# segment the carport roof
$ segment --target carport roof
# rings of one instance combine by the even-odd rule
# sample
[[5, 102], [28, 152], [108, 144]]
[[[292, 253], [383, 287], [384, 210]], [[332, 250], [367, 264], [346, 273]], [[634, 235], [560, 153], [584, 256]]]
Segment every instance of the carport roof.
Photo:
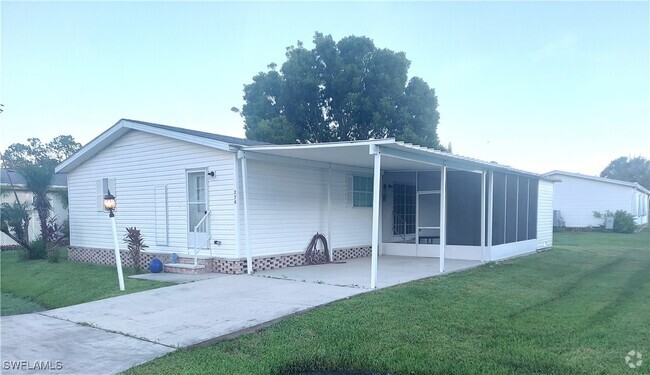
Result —
[[334, 164], [366, 168], [373, 168], [373, 158], [369, 150], [377, 146], [386, 157], [382, 158], [382, 169], [389, 171], [431, 170], [433, 166], [447, 165], [449, 168], [474, 171], [497, 171], [529, 176], [536, 178], [546, 178], [540, 175], [491, 162], [471, 158], [399, 141], [392, 138], [371, 140], [335, 142], [308, 144], [271, 145], [260, 142], [147, 122], [125, 119], [121, 120], [94, 139], [73, 155], [57, 166], [56, 173], [67, 173], [80, 165], [129, 131], [136, 130], [226, 151], [243, 151], [263, 157], [282, 157], [321, 163]]
[[544, 178], [543, 176], [496, 163], [484, 161], [399, 141], [392, 138], [387, 139], [323, 143], [313, 144], [281, 145], [265, 145], [241, 147], [240, 149], [247, 154], [252, 153], [263, 156], [298, 159], [321, 163], [329, 163], [364, 168], [372, 168], [374, 160], [370, 150], [374, 147], [379, 147], [381, 155], [388, 157], [382, 158], [382, 169], [388, 171], [405, 171], [432, 170], [432, 165], [437, 166], [447, 165], [449, 168], [473, 171], [495, 171], [518, 174], [536, 178]]

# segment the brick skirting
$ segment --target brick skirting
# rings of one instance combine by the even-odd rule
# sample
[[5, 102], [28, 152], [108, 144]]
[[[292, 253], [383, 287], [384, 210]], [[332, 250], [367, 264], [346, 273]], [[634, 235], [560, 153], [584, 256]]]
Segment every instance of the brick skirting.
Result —
[[371, 256], [372, 252], [372, 246], [358, 246], [356, 247], [344, 248], [334, 249], [333, 254], [333, 261], [337, 261], [356, 258], [365, 257]]
[[[261, 257], [253, 258], [253, 270], [258, 271], [306, 265], [305, 252]], [[68, 253], [68, 260], [105, 265], [115, 265], [114, 250], [108, 249], [74, 247], [70, 245]], [[242, 274], [247, 272], [247, 262], [245, 257], [236, 259], [215, 257], [210, 259], [199, 259], [198, 263], [212, 269], [212, 272], [231, 274]], [[333, 249], [333, 261], [338, 261], [355, 258], [371, 256], [372, 246], [358, 246], [347, 248]], [[146, 269], [153, 258], [157, 257], [164, 263], [171, 263], [171, 253], [161, 253], [141, 252], [141, 268]], [[123, 249], [120, 254], [123, 267], [133, 267], [133, 263], [127, 251]], [[179, 258], [179, 263], [184, 263], [183, 258]], [[178, 256], [185, 256], [183, 253]]]
[[[68, 260], [103, 265], [115, 265], [115, 255], [114, 250], [110, 249], [88, 248], [76, 247], [70, 246], [68, 252]], [[167, 263], [171, 261], [170, 254], [164, 253], [155, 253], [141, 252], [140, 259], [141, 269], [147, 269], [152, 259], [156, 257], [160, 259], [163, 263]], [[127, 250], [121, 250], [120, 253], [121, 262], [124, 267], [134, 267], [133, 262]]]

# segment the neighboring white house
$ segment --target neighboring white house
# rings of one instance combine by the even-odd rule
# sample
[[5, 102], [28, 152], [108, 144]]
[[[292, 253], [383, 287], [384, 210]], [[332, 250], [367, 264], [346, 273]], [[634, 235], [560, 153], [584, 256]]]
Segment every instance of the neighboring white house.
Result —
[[423, 257], [441, 257], [440, 268], [444, 270], [444, 258], [490, 261], [535, 251], [552, 245], [552, 183], [535, 174], [388, 139], [348, 142], [294, 145], [274, 145], [162, 125], [122, 119], [57, 167], [57, 172], [68, 175], [70, 226], [70, 259], [111, 263], [113, 243], [108, 215], [103, 209], [102, 198], [109, 190], [116, 196], [117, 206], [115, 214], [119, 230], [133, 226], [140, 228], [151, 253], [200, 254], [202, 258], [210, 258], [213, 271], [233, 273], [305, 264], [305, 248], [316, 233], [325, 234], [334, 260], [382, 254]]
[[[21, 203], [27, 202], [31, 204], [33, 200], [33, 194], [25, 189], [25, 181], [23, 176], [11, 169], [2, 168], [0, 171], [0, 203], [7, 203], [11, 205], [15, 203], [17, 195]], [[48, 195], [50, 198], [52, 206], [52, 214], [60, 224], [68, 218], [68, 214], [66, 206], [60, 194], [54, 193], [67, 191], [66, 176], [62, 174], [55, 174], [50, 189], [52, 193]], [[32, 211], [30, 215], [29, 232], [29, 237], [30, 241], [40, 237], [40, 226], [37, 213]], [[10, 238], [5, 233], [0, 233], [0, 246], [4, 247], [17, 245], [17, 243]], [[12, 183], [16, 191], [15, 195], [12, 187]]]
[[603, 213], [607, 210], [614, 212], [618, 210], [623, 210], [632, 214], [635, 218], [636, 225], [643, 225], [648, 223], [648, 211], [650, 191], [637, 183], [623, 181], [554, 170], [543, 175], [556, 181], [553, 202], [553, 209], [559, 211], [566, 227], [581, 227], [598, 226], [603, 224], [603, 220], [594, 217], [593, 212], [597, 211]]

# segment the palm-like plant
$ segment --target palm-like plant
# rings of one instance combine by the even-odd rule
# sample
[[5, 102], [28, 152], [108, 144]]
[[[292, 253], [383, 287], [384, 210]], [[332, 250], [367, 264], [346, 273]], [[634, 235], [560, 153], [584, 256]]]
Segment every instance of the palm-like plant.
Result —
[[[44, 163], [37, 165], [28, 165], [18, 168], [17, 172], [21, 174], [25, 180], [25, 189], [33, 193], [33, 201], [32, 205], [38, 216], [41, 232], [41, 237], [46, 243], [47, 249], [47, 241], [50, 237], [48, 226], [48, 221], [52, 206], [49, 198], [47, 194], [54, 174], [54, 167], [52, 163]], [[54, 247], [48, 249], [48, 253], [52, 251]]]

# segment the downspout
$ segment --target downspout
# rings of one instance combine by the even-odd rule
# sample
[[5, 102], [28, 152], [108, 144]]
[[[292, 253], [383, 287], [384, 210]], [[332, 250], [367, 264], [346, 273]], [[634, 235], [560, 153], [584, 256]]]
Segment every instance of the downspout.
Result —
[[250, 243], [249, 217], [248, 212], [248, 180], [246, 152], [242, 151], [238, 151], [237, 155], [240, 160], [241, 165], [243, 205], [244, 211], [244, 222], [245, 238], [247, 258], [247, 274], [253, 274], [253, 268], [252, 255]]

